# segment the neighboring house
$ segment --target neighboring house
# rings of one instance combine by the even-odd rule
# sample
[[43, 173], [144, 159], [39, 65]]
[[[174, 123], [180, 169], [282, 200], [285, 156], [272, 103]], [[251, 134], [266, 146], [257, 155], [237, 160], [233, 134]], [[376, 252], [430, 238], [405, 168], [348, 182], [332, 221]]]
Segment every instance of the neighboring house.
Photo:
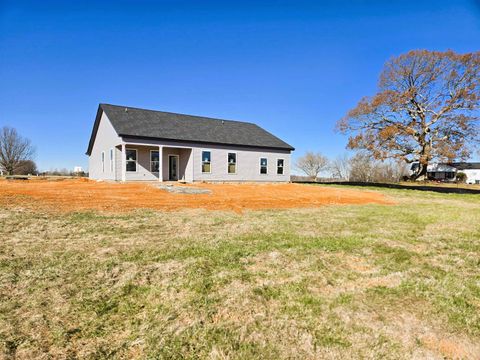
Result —
[[[431, 164], [427, 166], [427, 175], [428, 179], [432, 180], [443, 181], [455, 181], [457, 173], [461, 172], [465, 173], [467, 177], [466, 182], [469, 184], [480, 184], [480, 162], [453, 162], [451, 163], [437, 163]], [[419, 166], [415, 162], [412, 166], [412, 170], [415, 170], [415, 166]]]
[[225, 120], [104, 104], [100, 103], [86, 154], [89, 156], [89, 177], [93, 179], [114, 180], [144, 180], [173, 181], [180, 180], [188, 182], [199, 181], [249, 181], [288, 182], [290, 178], [290, 155], [294, 148], [253, 123]]
[[73, 170], [73, 173], [81, 173], [83, 172], [83, 168], [80, 166], [75, 166]]
[[466, 183], [471, 184], [480, 184], [480, 162], [460, 162], [456, 163], [452, 163], [449, 165], [453, 167], [458, 171], [456, 172], [461, 172], [465, 173], [467, 177], [466, 182]]
[[457, 169], [451, 165], [442, 163], [435, 163], [427, 165], [427, 177], [429, 180], [446, 181], [455, 181]]

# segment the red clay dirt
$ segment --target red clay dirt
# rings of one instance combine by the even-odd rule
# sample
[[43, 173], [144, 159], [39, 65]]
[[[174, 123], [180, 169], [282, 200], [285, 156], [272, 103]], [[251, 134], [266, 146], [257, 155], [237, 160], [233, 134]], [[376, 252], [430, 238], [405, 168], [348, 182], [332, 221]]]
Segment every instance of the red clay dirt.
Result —
[[384, 195], [374, 192], [361, 190], [332, 188], [312, 185], [292, 184], [209, 184], [199, 183], [192, 187], [212, 190], [210, 194], [180, 194], [167, 192], [147, 183], [119, 183], [90, 181], [86, 179], [67, 179], [60, 181], [38, 180], [0, 180], [0, 207], [18, 207], [36, 210], [61, 211], [101, 210], [111, 212], [122, 212], [140, 208], [163, 210], [172, 210], [200, 208], [211, 210], [227, 210], [239, 212], [245, 210], [303, 208], [312, 208], [324, 205], [349, 204], [393, 204]]

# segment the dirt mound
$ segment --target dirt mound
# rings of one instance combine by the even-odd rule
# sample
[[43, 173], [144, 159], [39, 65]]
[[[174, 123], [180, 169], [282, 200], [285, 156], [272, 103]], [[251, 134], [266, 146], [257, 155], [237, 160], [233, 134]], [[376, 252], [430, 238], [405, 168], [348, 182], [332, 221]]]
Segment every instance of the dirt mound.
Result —
[[195, 188], [210, 190], [211, 193], [197, 194], [166, 192], [153, 184], [145, 183], [118, 183], [77, 180], [51, 181], [32, 180], [19, 182], [13, 181], [0, 181], [0, 206], [7, 207], [20, 207], [32, 209], [60, 211], [97, 210], [120, 212], [140, 208], [145, 208], [163, 210], [174, 210], [188, 208], [202, 208], [212, 210], [226, 210], [241, 211], [247, 209], [264, 209], [305, 208], [336, 204], [389, 204], [393, 203], [377, 192], [348, 189], [340, 189], [313, 185], [291, 184], [194, 184]]

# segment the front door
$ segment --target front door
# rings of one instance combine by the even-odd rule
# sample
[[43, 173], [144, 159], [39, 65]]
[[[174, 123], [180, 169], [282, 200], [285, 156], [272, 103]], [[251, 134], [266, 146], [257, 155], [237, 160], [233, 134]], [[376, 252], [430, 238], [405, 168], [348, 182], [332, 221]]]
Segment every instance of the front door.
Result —
[[169, 155], [169, 180], [172, 181], [177, 181], [178, 179], [178, 159], [179, 159], [178, 155]]

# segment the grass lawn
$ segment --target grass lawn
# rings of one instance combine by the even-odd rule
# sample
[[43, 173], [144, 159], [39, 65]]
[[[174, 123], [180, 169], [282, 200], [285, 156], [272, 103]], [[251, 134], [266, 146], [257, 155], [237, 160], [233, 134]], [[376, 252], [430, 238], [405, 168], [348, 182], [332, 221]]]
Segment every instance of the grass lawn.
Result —
[[396, 205], [348, 205], [301, 209], [247, 211], [241, 214], [223, 211], [189, 210], [170, 212], [139, 210], [121, 214], [89, 212], [55, 213], [22, 209], [0, 209], [0, 358], [215, 358], [219, 359], [354, 358], [480, 358], [480, 195], [449, 195], [416, 191], [381, 189]]

